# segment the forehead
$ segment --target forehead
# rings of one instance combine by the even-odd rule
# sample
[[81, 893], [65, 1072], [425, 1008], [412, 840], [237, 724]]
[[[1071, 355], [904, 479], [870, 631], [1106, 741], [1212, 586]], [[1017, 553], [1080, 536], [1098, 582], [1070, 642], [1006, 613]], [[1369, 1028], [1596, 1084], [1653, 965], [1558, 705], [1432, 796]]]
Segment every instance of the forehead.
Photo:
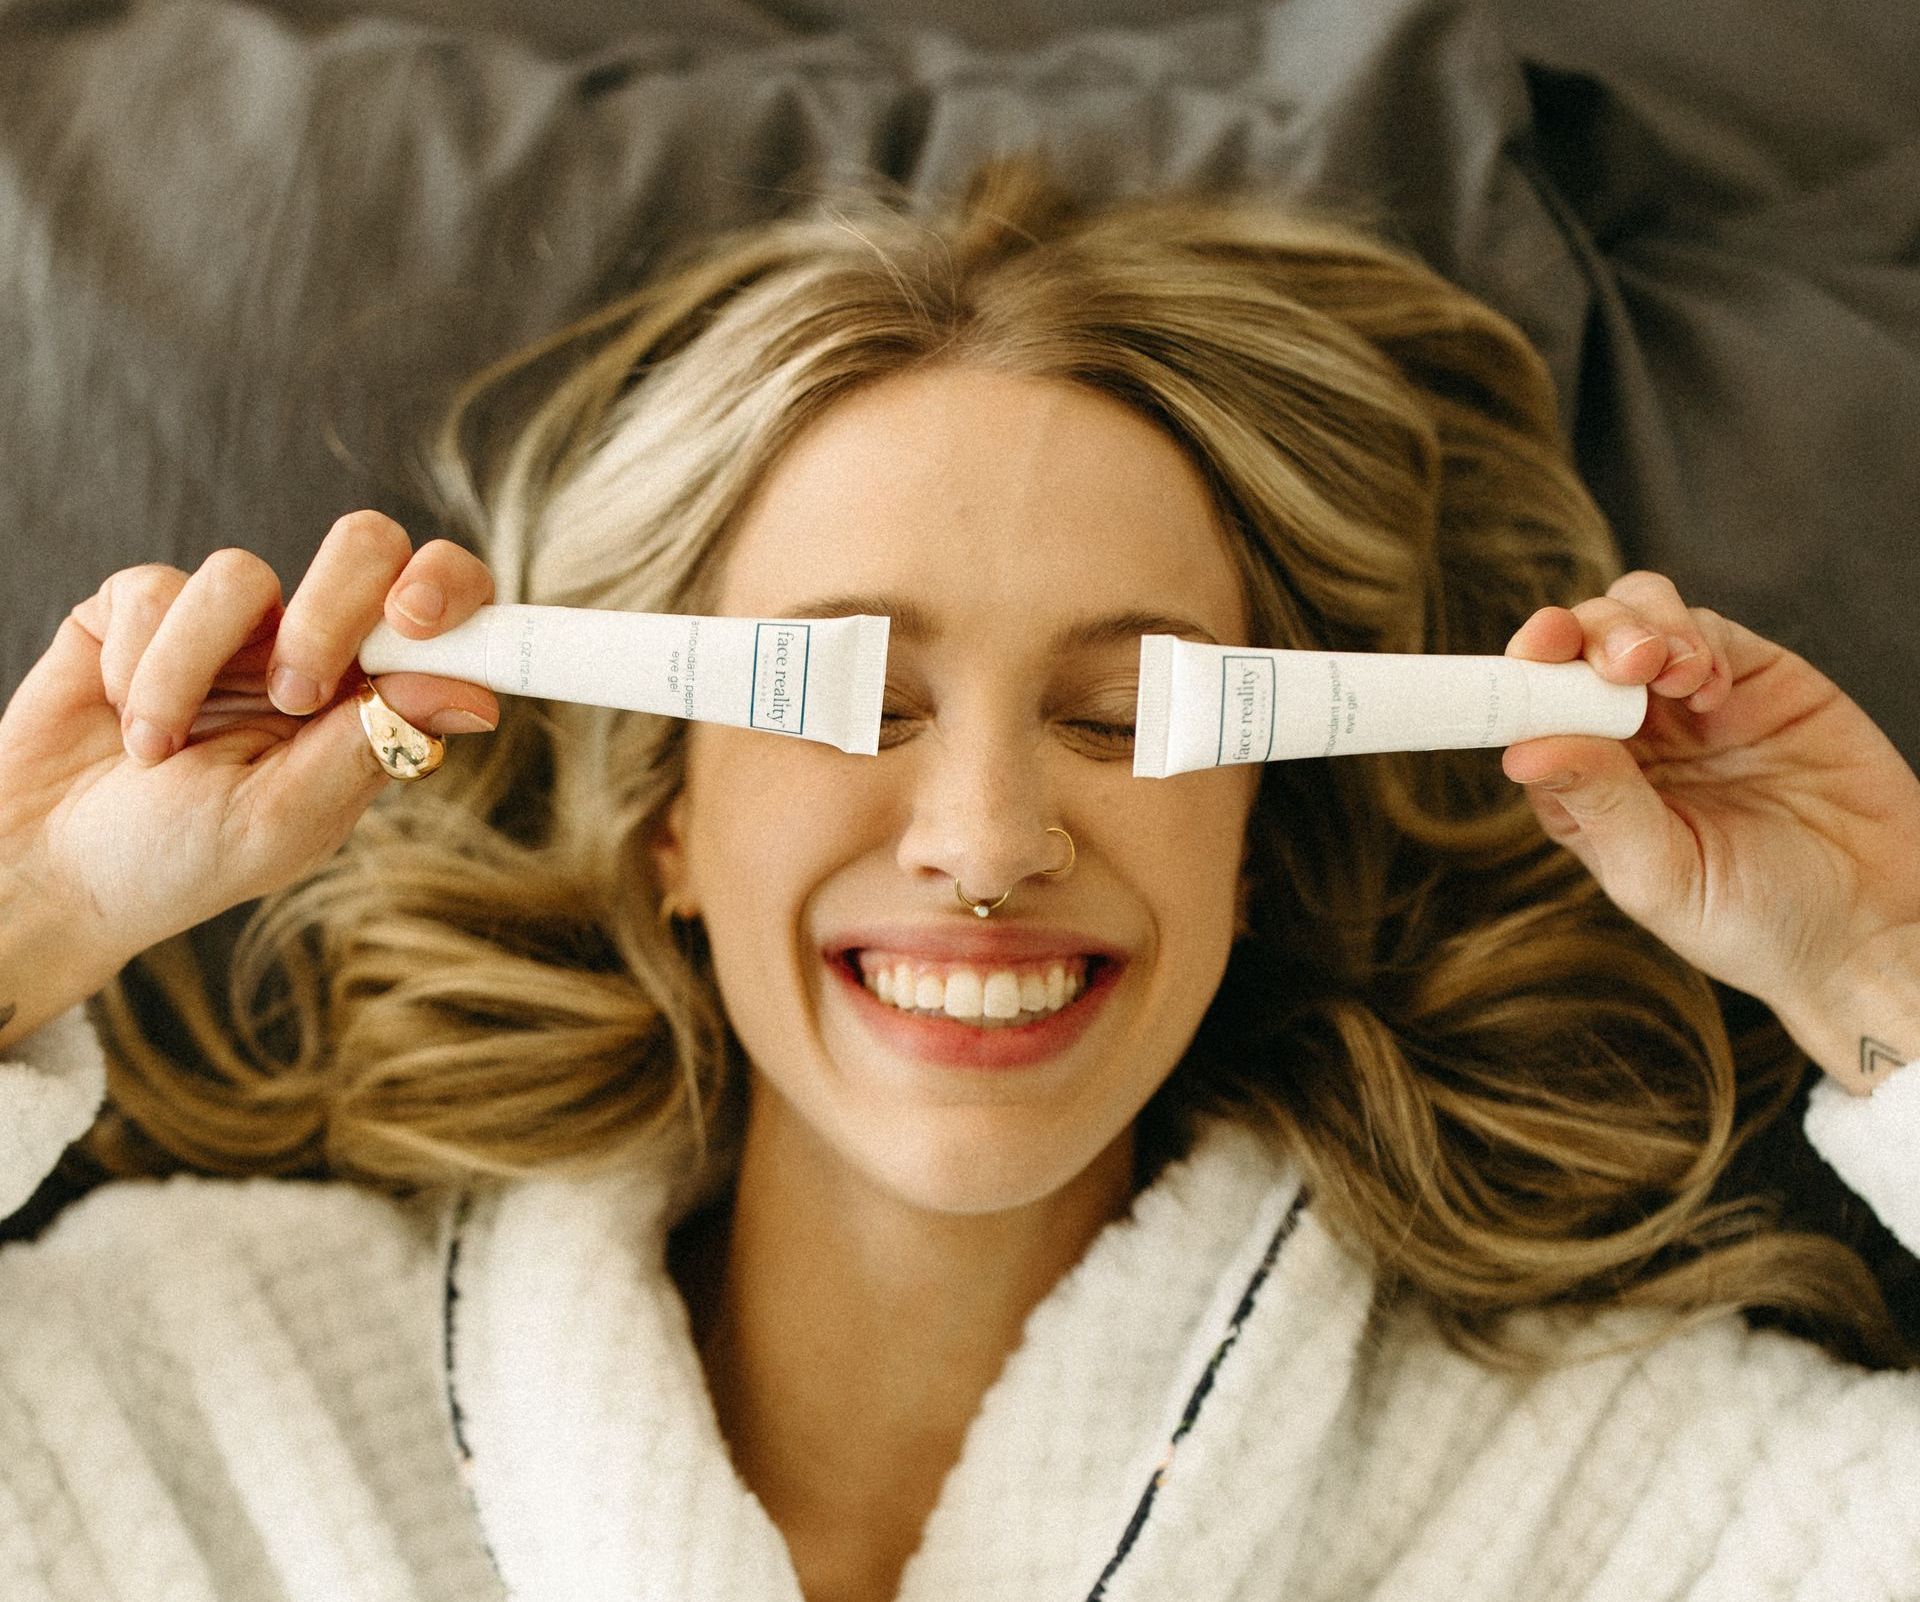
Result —
[[1166, 614], [1225, 641], [1245, 637], [1243, 592], [1206, 481], [1173, 438], [1122, 402], [1082, 385], [955, 365], [890, 376], [839, 401], [804, 431], [774, 466], [740, 521], [724, 570], [720, 610], [737, 615], [791, 616], [800, 604], [824, 595], [883, 595], [894, 599], [896, 641], [963, 637], [1042, 646], [1077, 622], [1110, 613]]

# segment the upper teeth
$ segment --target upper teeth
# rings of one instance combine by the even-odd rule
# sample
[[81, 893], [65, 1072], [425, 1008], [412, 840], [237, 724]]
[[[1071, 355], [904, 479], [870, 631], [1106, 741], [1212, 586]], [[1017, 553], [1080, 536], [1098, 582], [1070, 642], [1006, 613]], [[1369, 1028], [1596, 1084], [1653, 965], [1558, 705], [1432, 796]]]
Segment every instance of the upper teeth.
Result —
[[939, 1012], [958, 1019], [1014, 1019], [1023, 1012], [1038, 1015], [1060, 1010], [1084, 988], [1086, 958], [1080, 957], [989, 969], [862, 951], [858, 958], [867, 988], [886, 1003], [907, 1010]]

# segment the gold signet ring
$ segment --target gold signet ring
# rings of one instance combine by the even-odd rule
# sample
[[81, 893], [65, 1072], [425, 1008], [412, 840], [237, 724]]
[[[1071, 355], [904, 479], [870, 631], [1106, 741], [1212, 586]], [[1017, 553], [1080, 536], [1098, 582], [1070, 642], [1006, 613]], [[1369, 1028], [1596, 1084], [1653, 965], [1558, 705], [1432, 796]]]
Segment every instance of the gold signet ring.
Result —
[[444, 741], [415, 727], [395, 713], [369, 682], [358, 691], [356, 696], [361, 724], [381, 769], [395, 780], [410, 781], [426, 777], [435, 771], [444, 759], [446, 748]]

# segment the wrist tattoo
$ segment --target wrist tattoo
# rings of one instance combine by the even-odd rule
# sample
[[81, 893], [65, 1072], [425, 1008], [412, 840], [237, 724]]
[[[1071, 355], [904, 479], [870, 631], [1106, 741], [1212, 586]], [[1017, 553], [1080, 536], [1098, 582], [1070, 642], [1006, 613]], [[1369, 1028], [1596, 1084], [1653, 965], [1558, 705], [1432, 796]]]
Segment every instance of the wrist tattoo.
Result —
[[1860, 1057], [1860, 1066], [1862, 1077], [1870, 1082], [1874, 1081], [1902, 1066], [1906, 1059], [1891, 1046], [1881, 1041], [1863, 1036], [1861, 1040]]

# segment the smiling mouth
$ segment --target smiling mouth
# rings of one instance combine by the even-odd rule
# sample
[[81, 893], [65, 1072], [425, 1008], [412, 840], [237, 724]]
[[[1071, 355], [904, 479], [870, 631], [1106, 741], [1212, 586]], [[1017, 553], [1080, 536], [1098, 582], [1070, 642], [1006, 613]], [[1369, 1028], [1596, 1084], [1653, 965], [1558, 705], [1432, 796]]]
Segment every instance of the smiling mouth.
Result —
[[841, 969], [873, 999], [900, 1015], [968, 1026], [984, 1033], [1025, 1029], [1041, 1024], [1072, 1008], [1114, 964], [1110, 958], [1094, 954], [994, 966], [981, 966], [930, 961], [854, 948], [840, 954]]

